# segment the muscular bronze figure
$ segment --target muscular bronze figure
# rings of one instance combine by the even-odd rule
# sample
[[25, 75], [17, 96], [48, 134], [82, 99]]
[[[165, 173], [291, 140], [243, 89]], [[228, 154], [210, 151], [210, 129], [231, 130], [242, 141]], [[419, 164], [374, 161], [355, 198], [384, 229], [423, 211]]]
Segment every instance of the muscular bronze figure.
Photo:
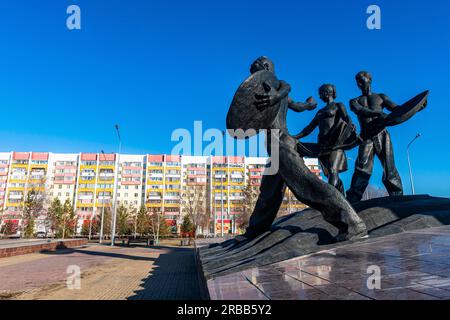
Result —
[[358, 86], [362, 92], [361, 96], [350, 101], [350, 108], [358, 117], [361, 129], [360, 135], [364, 141], [359, 148], [358, 155], [355, 165], [355, 171], [353, 175], [350, 188], [347, 192], [347, 199], [352, 203], [360, 201], [369, 183], [373, 168], [375, 154], [378, 158], [383, 166], [383, 176], [382, 180], [390, 196], [403, 194], [402, 182], [395, 165], [393, 148], [391, 138], [389, 133], [383, 124], [388, 115], [384, 113], [384, 108], [392, 112], [397, 105], [393, 102], [384, 94], [372, 93], [372, 78], [371, 74], [365, 71], [361, 71], [356, 76], [356, 81]]
[[325, 107], [319, 110], [309, 125], [304, 128], [301, 133], [294, 137], [298, 139], [305, 137], [312, 133], [315, 128], [319, 126], [318, 142], [320, 149], [319, 161], [323, 171], [328, 180], [329, 184], [335, 187], [345, 196], [344, 187], [342, 181], [339, 177], [339, 174], [348, 170], [347, 159], [344, 149], [344, 144], [348, 144], [347, 138], [353, 134], [351, 145], [352, 148], [357, 144], [359, 138], [356, 134], [355, 127], [347, 113], [345, 106], [339, 102], [335, 102], [336, 96], [336, 89], [334, 85], [330, 84], [324, 84], [319, 89], [319, 95], [322, 101], [326, 103]]

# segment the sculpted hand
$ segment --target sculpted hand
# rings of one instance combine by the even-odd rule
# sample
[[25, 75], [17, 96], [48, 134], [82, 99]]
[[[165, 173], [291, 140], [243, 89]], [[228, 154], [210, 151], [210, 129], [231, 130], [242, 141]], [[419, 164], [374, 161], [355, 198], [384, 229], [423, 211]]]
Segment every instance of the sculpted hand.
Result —
[[314, 110], [317, 106], [317, 102], [313, 97], [309, 97], [306, 101], [307, 105], [307, 110]]
[[265, 82], [262, 84], [265, 92], [264, 94], [255, 94], [256, 100], [254, 104], [258, 110], [262, 110], [266, 108], [274, 105], [281, 101], [284, 98], [288, 96], [290, 90], [290, 86], [286, 83], [284, 81], [280, 81], [281, 87], [285, 89], [280, 94], [280, 92], [271, 88], [270, 85]]
[[294, 136], [293, 137], [298, 140], [304, 137], [305, 135], [302, 133], [300, 133]]
[[277, 99], [279, 99], [279, 95], [275, 93], [276, 94], [255, 94], [256, 102], [255, 100], [254, 104], [259, 111], [260, 109], [260, 111], [271, 106], [276, 103]]
[[421, 111], [426, 108], [428, 104], [428, 100], [426, 99], [423, 105], [420, 109], [419, 111]]

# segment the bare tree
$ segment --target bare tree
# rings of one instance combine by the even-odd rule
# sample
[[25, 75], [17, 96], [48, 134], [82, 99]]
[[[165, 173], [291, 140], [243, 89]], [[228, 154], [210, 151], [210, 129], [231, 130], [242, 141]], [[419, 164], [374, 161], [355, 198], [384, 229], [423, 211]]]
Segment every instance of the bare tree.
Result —
[[33, 188], [27, 192], [26, 196], [22, 210], [22, 220], [21, 237], [32, 238], [34, 235], [35, 222], [39, 215], [43, 213], [45, 201], [45, 193]]
[[5, 229], [3, 226], [3, 216], [4, 212], [3, 207], [0, 207], [0, 238], [2, 238], [4, 233], [4, 229]]
[[183, 195], [182, 199], [182, 207], [185, 214], [189, 216], [190, 220], [194, 226], [195, 231], [194, 234], [196, 238], [199, 233], [206, 229], [209, 223], [209, 213], [206, 207], [206, 200], [207, 190], [206, 185], [192, 185], [187, 187]]
[[251, 184], [251, 179], [248, 179], [245, 187], [242, 191], [243, 195], [242, 204], [242, 209], [241, 213], [236, 215], [236, 223], [238, 227], [242, 230], [248, 227], [250, 218], [256, 204], [259, 194], [259, 186]]
[[159, 240], [161, 236], [165, 236], [169, 234], [169, 229], [165, 219], [164, 213], [162, 211], [159, 207], [155, 208], [151, 207], [150, 209], [149, 207], [150, 228], [150, 232], [152, 235], [155, 241], [155, 243], [159, 243]]

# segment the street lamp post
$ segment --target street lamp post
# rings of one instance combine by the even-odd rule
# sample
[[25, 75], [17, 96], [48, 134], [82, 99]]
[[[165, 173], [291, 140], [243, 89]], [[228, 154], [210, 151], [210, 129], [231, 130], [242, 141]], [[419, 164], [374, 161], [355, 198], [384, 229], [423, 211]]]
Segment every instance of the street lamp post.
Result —
[[410, 147], [413, 143], [415, 141], [420, 137], [421, 137], [421, 134], [419, 132], [412, 141], [408, 144], [407, 149], [407, 158], [409, 170], [410, 181], [411, 185], [412, 195], [415, 195], [415, 191], [413, 179], [411, 164], [410, 159], [410, 153], [409, 151]]
[[[104, 185], [103, 192], [102, 206], [101, 221], [100, 237], [99, 242], [101, 244], [103, 243], [104, 231], [104, 220], [105, 202], [106, 186], [106, 182]], [[104, 152], [102, 149], [101, 152], [103, 155], [104, 161], [106, 161], [106, 157]]]
[[113, 203], [113, 216], [112, 227], [111, 242], [111, 246], [114, 246], [115, 244], [116, 223], [117, 211], [116, 197], [117, 191], [117, 186], [118, 174], [120, 158], [121, 150], [121, 146], [122, 146], [120, 133], [119, 129], [119, 125], [116, 124], [115, 127], [117, 134], [119, 142], [119, 150], [116, 168], [115, 169], [115, 178], [114, 182], [115, 186], [114, 188]]
[[92, 230], [92, 226], [93, 212], [92, 213], [90, 217], [89, 224], [89, 233], [88, 238], [89, 242], [91, 240]]
[[224, 233], [224, 216], [223, 212], [224, 208], [223, 195], [223, 182], [224, 176], [223, 172], [224, 167], [222, 167], [221, 184], [221, 236], [223, 239]]

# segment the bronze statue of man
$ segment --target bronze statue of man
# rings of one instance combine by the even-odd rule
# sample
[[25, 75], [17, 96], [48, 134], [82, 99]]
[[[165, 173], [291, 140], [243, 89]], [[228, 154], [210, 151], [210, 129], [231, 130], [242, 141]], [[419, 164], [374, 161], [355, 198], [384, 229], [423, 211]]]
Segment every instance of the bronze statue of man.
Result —
[[319, 126], [318, 143], [320, 148], [319, 161], [325, 175], [328, 179], [328, 183], [336, 188], [345, 196], [344, 186], [339, 174], [348, 170], [347, 159], [344, 149], [345, 146], [355, 147], [358, 143], [359, 137], [356, 133], [356, 129], [348, 114], [345, 105], [335, 101], [337, 95], [335, 86], [331, 84], [324, 84], [319, 89], [319, 95], [322, 101], [326, 103], [325, 107], [319, 110], [309, 125], [304, 128], [295, 138], [300, 139], [307, 136], [312, 133], [315, 128]]
[[[247, 105], [241, 110], [233, 110], [236, 106], [235, 100], [239, 90], [236, 94], [227, 117], [227, 129], [238, 129], [236, 123], [244, 118], [251, 119], [259, 117], [258, 113], [268, 109], [277, 111], [274, 118], [267, 127], [254, 129], [279, 130], [279, 136], [276, 144], [279, 148], [279, 171], [273, 175], [264, 175], [261, 183], [260, 194], [249, 222], [249, 226], [243, 236], [236, 237], [238, 241], [253, 238], [269, 230], [278, 212], [283, 200], [286, 184], [298, 200], [322, 213], [326, 221], [338, 228], [339, 232], [336, 240], [341, 241], [363, 237], [367, 235], [367, 230], [365, 225], [345, 198], [333, 187], [325, 183], [309, 170], [297, 148], [299, 142], [289, 134], [286, 123], [286, 118], [288, 109], [300, 112], [314, 109], [317, 105], [311, 97], [304, 103], [294, 103], [288, 96], [291, 87], [284, 81], [277, 81], [277, 87], [270, 88], [268, 83], [262, 83], [266, 93], [256, 95], [255, 106]], [[252, 74], [249, 79], [253, 77], [259, 72], [265, 72], [274, 77], [274, 64], [266, 57], [260, 57], [252, 65], [250, 69]], [[268, 152], [271, 156], [273, 142], [266, 141]], [[268, 137], [272, 136], [267, 132]]]
[[362, 93], [360, 97], [350, 100], [350, 109], [357, 115], [360, 125], [361, 132], [360, 135], [364, 142], [360, 145], [350, 188], [347, 192], [347, 199], [352, 203], [360, 201], [369, 183], [373, 168], [375, 154], [378, 158], [383, 166], [383, 175], [382, 180], [390, 196], [399, 195], [403, 194], [402, 182], [395, 165], [393, 147], [390, 135], [386, 128], [382, 124], [388, 115], [384, 113], [384, 108], [392, 112], [398, 106], [384, 94], [372, 93], [372, 77], [370, 73], [365, 71], [361, 71], [355, 77], [358, 86]]

